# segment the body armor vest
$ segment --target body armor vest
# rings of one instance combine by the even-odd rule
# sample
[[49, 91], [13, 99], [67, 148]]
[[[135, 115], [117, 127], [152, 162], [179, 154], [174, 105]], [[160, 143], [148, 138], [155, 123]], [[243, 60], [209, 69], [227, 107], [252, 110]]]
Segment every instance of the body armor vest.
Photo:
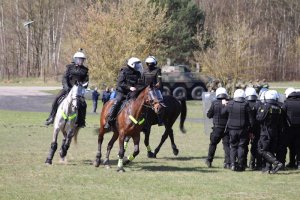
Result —
[[152, 70], [148, 70], [150, 69], [145, 70], [144, 75], [144, 80], [146, 85], [153, 85], [157, 84], [157, 79], [158, 73], [160, 70], [159, 68], [155, 68]]
[[[257, 118], [260, 119], [261, 125], [261, 135], [276, 136], [278, 133], [280, 125], [281, 127], [282, 122], [281, 119], [282, 121], [281, 115], [282, 117], [282, 112], [281, 108], [277, 105], [276, 104], [264, 103], [259, 109], [257, 114]], [[261, 116], [260, 118], [258, 117]]]
[[119, 76], [119, 81], [117, 87], [117, 91], [122, 92], [120, 93], [125, 93], [125, 94], [129, 92], [130, 91], [129, 88], [132, 87], [136, 87], [139, 82], [139, 80], [141, 76], [139, 72], [131, 69], [127, 67], [123, 67]]
[[222, 107], [222, 100], [216, 99], [218, 100], [213, 101], [212, 103], [214, 107], [213, 122], [214, 126], [216, 127], [225, 128], [227, 122], [228, 116], [227, 114], [223, 114], [221, 113]]
[[227, 124], [230, 129], [242, 129], [245, 127], [249, 125], [248, 111], [247, 109], [249, 105], [248, 104], [246, 101], [242, 102], [231, 101], [228, 106], [229, 106], [229, 113], [228, 120], [228, 124]]
[[285, 103], [284, 103], [287, 115], [291, 124], [291, 125], [296, 126], [300, 126], [300, 97], [296, 98], [292, 97], [288, 97], [290, 98], [286, 99]]
[[78, 66], [74, 64], [69, 64], [71, 65], [67, 65], [67, 70], [63, 79], [63, 85], [65, 89], [70, 89], [77, 81], [83, 83], [88, 81], [89, 80], [88, 73], [88, 68], [87, 68], [84, 66]]

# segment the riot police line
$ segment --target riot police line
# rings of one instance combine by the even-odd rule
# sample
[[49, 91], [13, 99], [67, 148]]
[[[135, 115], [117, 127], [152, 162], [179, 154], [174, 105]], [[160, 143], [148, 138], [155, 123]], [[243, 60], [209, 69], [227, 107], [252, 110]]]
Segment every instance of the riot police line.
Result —
[[[275, 90], [269, 90], [265, 88], [260, 89], [259, 95], [253, 87], [248, 87], [244, 90], [240, 89], [235, 90], [232, 99], [228, 94], [226, 88], [218, 87], [215, 93], [209, 92], [202, 93], [204, 119], [204, 130], [206, 134], [210, 134], [210, 142], [208, 150], [208, 155], [205, 161], [206, 167], [212, 167], [214, 156], [218, 143], [222, 140], [224, 152], [224, 167], [233, 171], [245, 171], [247, 167], [252, 170], [260, 170], [266, 173], [276, 173], [280, 170], [291, 169], [300, 169], [300, 91], [293, 88], [287, 88], [284, 95], [280, 94]], [[287, 148], [290, 154], [287, 157]]]

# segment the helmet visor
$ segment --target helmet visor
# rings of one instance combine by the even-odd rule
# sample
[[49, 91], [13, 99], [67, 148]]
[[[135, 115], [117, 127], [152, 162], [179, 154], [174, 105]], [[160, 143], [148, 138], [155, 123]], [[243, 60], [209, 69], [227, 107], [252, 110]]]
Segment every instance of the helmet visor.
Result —
[[142, 75], [143, 73], [143, 67], [141, 62], [138, 62], [134, 63], [134, 70], [139, 71]]
[[75, 57], [74, 60], [75, 64], [78, 65], [83, 65], [85, 59], [83, 58]]

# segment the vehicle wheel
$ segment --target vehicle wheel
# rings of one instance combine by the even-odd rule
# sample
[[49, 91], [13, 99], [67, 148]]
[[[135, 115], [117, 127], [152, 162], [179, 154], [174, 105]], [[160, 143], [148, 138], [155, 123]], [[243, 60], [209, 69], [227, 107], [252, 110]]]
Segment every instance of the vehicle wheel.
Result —
[[202, 93], [205, 91], [203, 87], [199, 86], [197, 86], [194, 88], [193, 89], [191, 93], [192, 98], [196, 100], [201, 100], [202, 98]]
[[187, 94], [187, 92], [185, 88], [183, 87], [178, 87], [176, 88], [175, 88], [173, 92], [173, 96], [178, 99], [181, 99], [186, 98]]
[[171, 89], [170, 91], [169, 87], [165, 86], [163, 86], [163, 90], [162, 95], [165, 96], [167, 95], [171, 95]]

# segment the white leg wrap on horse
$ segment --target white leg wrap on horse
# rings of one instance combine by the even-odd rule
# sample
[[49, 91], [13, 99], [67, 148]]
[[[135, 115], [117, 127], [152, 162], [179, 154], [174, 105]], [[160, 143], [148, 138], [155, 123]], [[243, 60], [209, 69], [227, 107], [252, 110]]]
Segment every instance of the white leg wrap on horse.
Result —
[[118, 167], [121, 168], [123, 167], [123, 159], [119, 159], [118, 162]]

